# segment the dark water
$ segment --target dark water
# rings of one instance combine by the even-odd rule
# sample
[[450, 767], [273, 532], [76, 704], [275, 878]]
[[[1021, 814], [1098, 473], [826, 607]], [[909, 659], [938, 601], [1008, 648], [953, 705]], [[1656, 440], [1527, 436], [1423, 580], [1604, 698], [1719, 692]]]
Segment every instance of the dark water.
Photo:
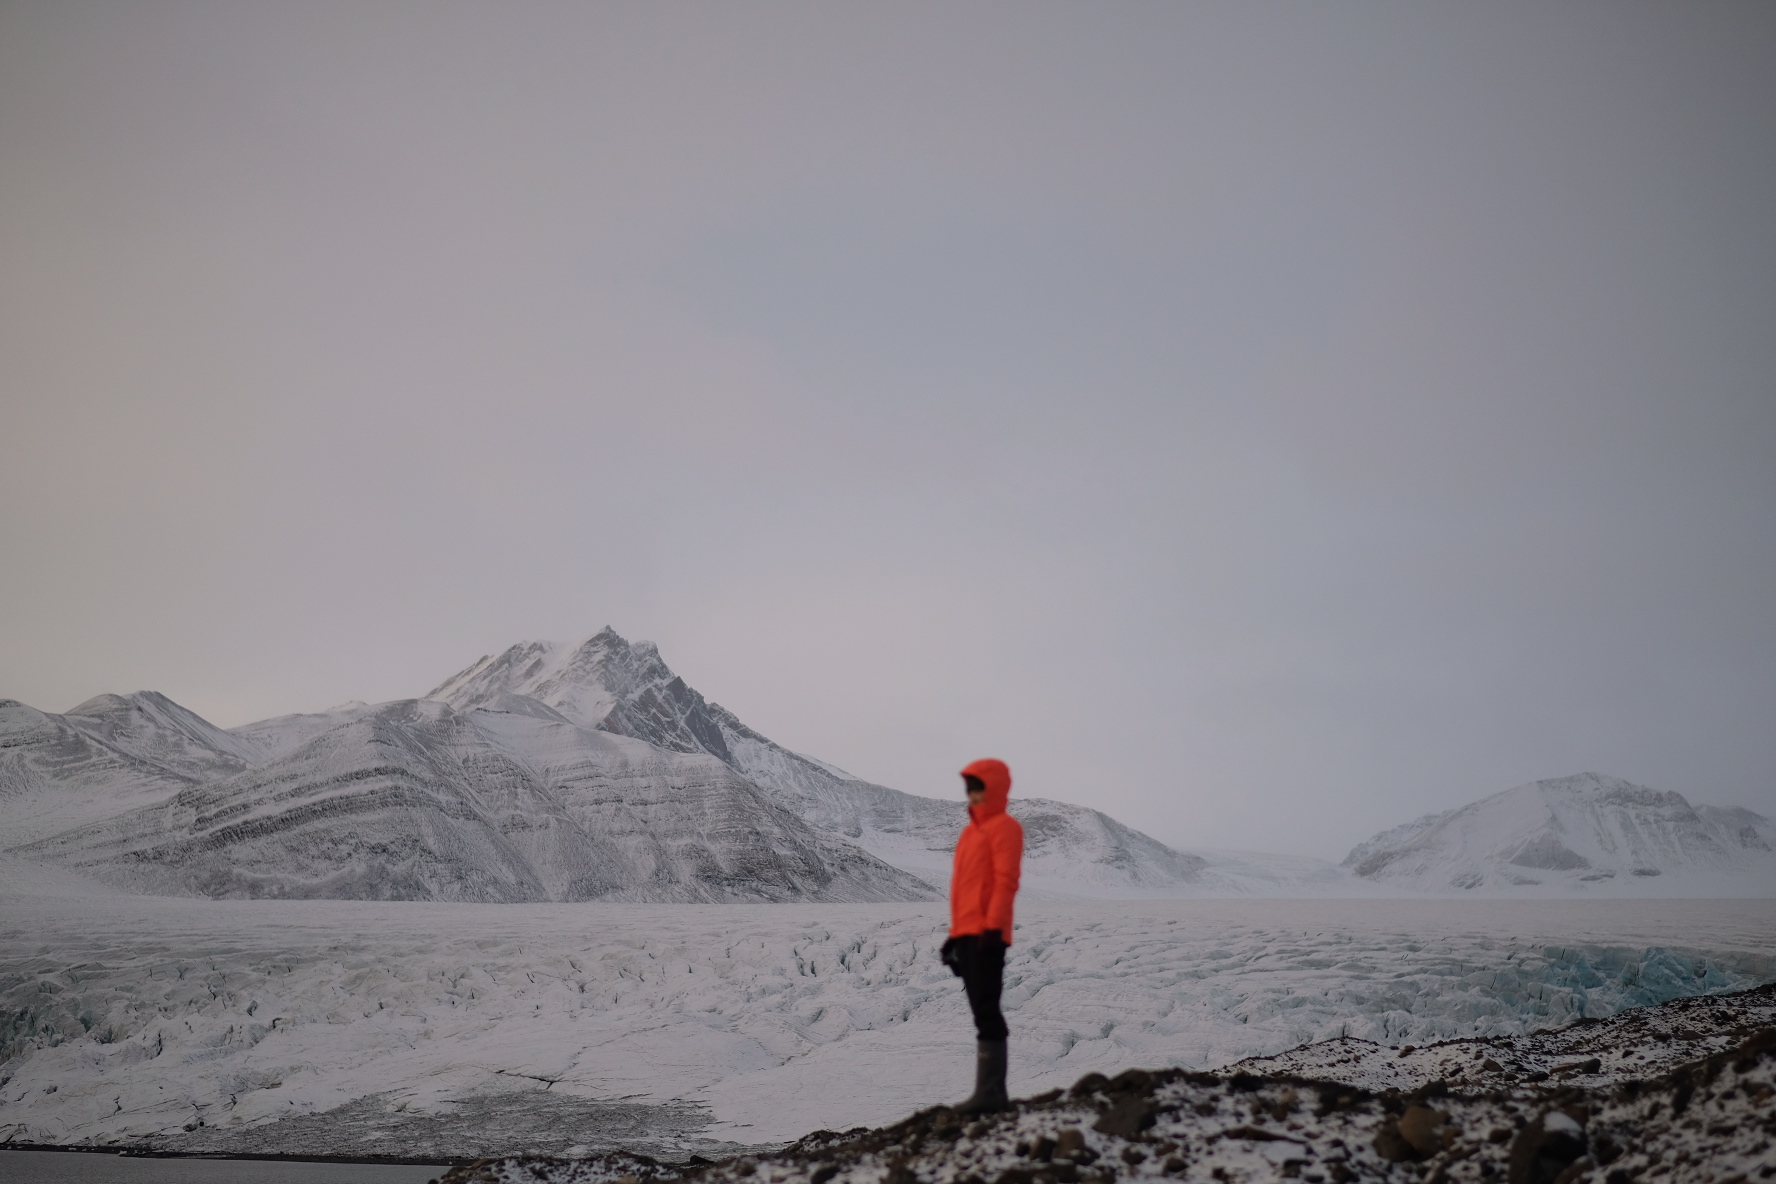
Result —
[[326, 1111], [244, 1128], [208, 1128], [159, 1136], [157, 1147], [188, 1154], [287, 1155], [299, 1157], [319, 1149], [341, 1157], [424, 1159], [428, 1157], [480, 1158], [525, 1153], [567, 1155], [574, 1147], [621, 1148], [663, 1158], [681, 1158], [691, 1153], [733, 1153], [734, 1148], [715, 1145], [697, 1134], [710, 1122], [706, 1106], [679, 1102], [655, 1104], [597, 1101], [533, 1089], [454, 1100], [448, 1114], [393, 1112], [386, 1095], [371, 1095]]
[[90, 1152], [0, 1151], [0, 1182], [29, 1184], [422, 1184], [443, 1174], [444, 1166], [351, 1164], [275, 1161], [138, 1158]]

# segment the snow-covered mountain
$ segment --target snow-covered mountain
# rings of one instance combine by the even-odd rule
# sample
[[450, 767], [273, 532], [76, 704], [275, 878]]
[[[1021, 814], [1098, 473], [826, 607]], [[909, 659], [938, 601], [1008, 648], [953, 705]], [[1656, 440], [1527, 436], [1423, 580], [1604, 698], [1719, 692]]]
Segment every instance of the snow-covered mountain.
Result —
[[1451, 811], [1429, 815], [1379, 834], [1354, 848], [1344, 862], [1356, 875], [1385, 884], [1433, 892], [1578, 893], [1598, 895], [1776, 896], [1776, 824], [1748, 809], [1693, 806], [1681, 794], [1654, 790], [1611, 777], [1587, 773], [1522, 785]]
[[[67, 715], [47, 714], [15, 700], [0, 700], [0, 833], [11, 846], [164, 799], [201, 781], [196, 768], [205, 763], [185, 746], [191, 738], [182, 726], [169, 728], [166, 735], [150, 741], [143, 734], [159, 711], [145, 711], [118, 728], [105, 728], [106, 713], [88, 714], [100, 700], [91, 700]], [[240, 769], [244, 765], [226, 751], [209, 753], [216, 770]], [[148, 696], [133, 696], [119, 703], [142, 700]], [[152, 754], [170, 755], [170, 760], [156, 760]]]
[[[636, 738], [672, 751], [713, 755], [761, 789], [769, 798], [823, 832], [860, 847], [888, 863], [940, 884], [949, 876], [949, 853], [966, 818], [960, 795], [952, 800], [928, 798], [869, 783], [778, 745], [690, 687], [665, 664], [652, 642], [628, 642], [609, 627], [577, 646], [531, 641], [482, 659], [441, 684], [427, 696], [460, 709], [530, 710], [525, 703], [538, 704], [578, 724]], [[1026, 829], [1025, 878], [1033, 888], [1064, 892], [1172, 894], [1192, 888], [1206, 861], [1169, 847], [1095, 810], [1067, 803], [1014, 796], [1010, 808]]]
[[[13, 856], [52, 864], [128, 890], [220, 896], [522, 901], [917, 900], [933, 898], [947, 879], [951, 847], [966, 819], [963, 801], [919, 797], [869, 783], [776, 744], [685, 684], [647, 643], [630, 643], [608, 628], [577, 646], [527, 642], [476, 663], [423, 698], [279, 717], [225, 732], [155, 692], [100, 696], [59, 717], [15, 703], [0, 704], [0, 829]], [[1203, 863], [1089, 808], [1037, 799], [1013, 799], [1026, 833], [1026, 884], [1069, 895], [1172, 895], [1196, 889]]]
[[217, 727], [164, 696], [150, 691], [124, 696], [112, 694], [99, 695], [71, 709], [62, 717], [68, 724], [118, 750], [181, 775], [201, 780], [241, 770], [264, 759], [265, 753], [260, 744]]
[[13, 853], [138, 891], [216, 896], [487, 901], [870, 901], [931, 899], [932, 887], [810, 827], [712, 756], [676, 752], [576, 725], [533, 702], [528, 712], [453, 709], [439, 702], [409, 700], [256, 724], [235, 735], [221, 731], [157, 695], [83, 703], [81, 713], [55, 717], [12, 702], [0, 708], [0, 819]]

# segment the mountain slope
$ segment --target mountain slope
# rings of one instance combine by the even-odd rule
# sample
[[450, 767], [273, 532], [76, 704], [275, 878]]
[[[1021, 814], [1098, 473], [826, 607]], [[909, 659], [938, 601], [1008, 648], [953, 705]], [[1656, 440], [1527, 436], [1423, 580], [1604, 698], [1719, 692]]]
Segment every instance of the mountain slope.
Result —
[[202, 779], [235, 772], [262, 761], [266, 755], [261, 746], [252, 740], [219, 728], [158, 692], [146, 691], [127, 695], [101, 694], [69, 710], [62, 718], [68, 724], [114, 748], [182, 775]]
[[[577, 724], [635, 738], [672, 751], [713, 755], [760, 788], [768, 797], [818, 829], [851, 842], [890, 864], [939, 881], [948, 874], [949, 853], [966, 818], [962, 801], [927, 798], [862, 781], [776, 744], [691, 688], [665, 664], [652, 642], [629, 643], [609, 627], [577, 646], [528, 641], [483, 659], [442, 683], [427, 696], [462, 710], [503, 705], [515, 696], [541, 703]], [[1092, 891], [1141, 890], [1160, 892], [1189, 886], [1205, 864], [1199, 857], [1176, 851], [1096, 810], [1065, 803], [1013, 796], [1011, 809], [1026, 829], [1025, 873], [1033, 886]]]
[[1776, 829], [1768, 819], [1742, 808], [1693, 807], [1681, 794], [1650, 789], [1615, 778], [1589, 773], [1525, 784], [1446, 813], [1429, 815], [1377, 835], [1354, 848], [1343, 864], [1357, 875], [1383, 883], [1429, 891], [1533, 892], [1566, 891], [1613, 895], [1776, 895]]
[[229, 730], [231, 735], [254, 747], [261, 755], [261, 762], [280, 758], [323, 733], [377, 711], [376, 706], [359, 701], [353, 701], [321, 712], [289, 714], [254, 722]]
[[0, 700], [0, 830], [8, 844], [21, 843], [167, 798], [199, 779], [172, 764], [166, 764], [106, 741], [102, 729], [75, 726], [87, 721], [43, 712], [15, 700]]
[[815, 832], [717, 760], [701, 754], [680, 754], [577, 726], [549, 710], [460, 712], [438, 702], [408, 700], [359, 711], [267, 764], [178, 790], [170, 798], [27, 845], [18, 852], [142, 891], [213, 896], [483, 901], [602, 900], [653, 901], [850, 901], [930, 899], [929, 886]]

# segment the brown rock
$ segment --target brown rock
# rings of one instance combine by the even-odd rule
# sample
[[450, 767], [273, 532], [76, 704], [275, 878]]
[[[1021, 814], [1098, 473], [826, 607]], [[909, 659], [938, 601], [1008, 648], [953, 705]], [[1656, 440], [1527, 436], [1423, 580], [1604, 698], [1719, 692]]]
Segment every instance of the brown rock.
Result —
[[1445, 1146], [1444, 1130], [1449, 1120], [1449, 1114], [1418, 1105], [1409, 1106], [1398, 1122], [1398, 1133], [1417, 1153], [1419, 1158], [1429, 1158]]
[[1120, 1073], [1108, 1083], [1108, 1089], [1117, 1092], [1135, 1092], [1144, 1093], [1151, 1092], [1154, 1085], [1154, 1076], [1146, 1070], [1132, 1068]]
[[1511, 1147], [1507, 1177], [1509, 1184], [1554, 1184], [1572, 1164], [1585, 1154], [1586, 1146], [1583, 1134], [1569, 1116], [1557, 1111], [1537, 1118], [1519, 1132]]
[[1052, 1153], [1054, 1157], [1066, 1159], [1083, 1166], [1091, 1164], [1099, 1157], [1087, 1144], [1083, 1133], [1080, 1129], [1069, 1127], [1057, 1132], [1054, 1149]]
[[1131, 1137], [1154, 1125], [1156, 1121], [1156, 1106], [1151, 1098], [1136, 1094], [1123, 1096], [1094, 1123], [1094, 1130], [1100, 1133], [1125, 1138]]
[[1390, 1119], [1381, 1124], [1373, 1140], [1372, 1145], [1377, 1155], [1387, 1162], [1396, 1163], [1415, 1160], [1419, 1158], [1416, 1148], [1402, 1137], [1397, 1121]]
[[1109, 1081], [1102, 1073], [1092, 1072], [1081, 1077], [1071, 1088], [1070, 1093], [1076, 1097], [1082, 1097], [1094, 1092], [1102, 1091], [1109, 1085]]

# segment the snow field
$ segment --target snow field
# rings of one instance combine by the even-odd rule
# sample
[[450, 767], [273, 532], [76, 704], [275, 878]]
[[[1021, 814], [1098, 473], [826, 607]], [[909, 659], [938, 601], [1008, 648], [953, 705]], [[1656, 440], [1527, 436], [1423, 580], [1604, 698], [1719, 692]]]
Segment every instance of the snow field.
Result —
[[[393, 1129], [409, 1117], [447, 1115], [465, 1098], [691, 1103], [708, 1123], [636, 1143], [654, 1153], [786, 1142], [814, 1129], [887, 1124], [922, 1106], [964, 1095], [971, 1083], [973, 1035], [959, 985], [935, 959], [948, 917], [941, 905], [514, 905], [12, 896], [0, 901], [1, 1140], [66, 1144], [122, 1142], [199, 1149], [226, 1133], [234, 1149], [280, 1120], [374, 1100]], [[1211, 1068], [1341, 1035], [1398, 1044], [1474, 1035], [1511, 1035], [1682, 995], [1739, 988], [1776, 978], [1776, 906], [1768, 901], [1160, 901], [1032, 902], [1023, 908], [1006, 978], [1014, 1093], [1030, 1094], [1129, 1066]]]

